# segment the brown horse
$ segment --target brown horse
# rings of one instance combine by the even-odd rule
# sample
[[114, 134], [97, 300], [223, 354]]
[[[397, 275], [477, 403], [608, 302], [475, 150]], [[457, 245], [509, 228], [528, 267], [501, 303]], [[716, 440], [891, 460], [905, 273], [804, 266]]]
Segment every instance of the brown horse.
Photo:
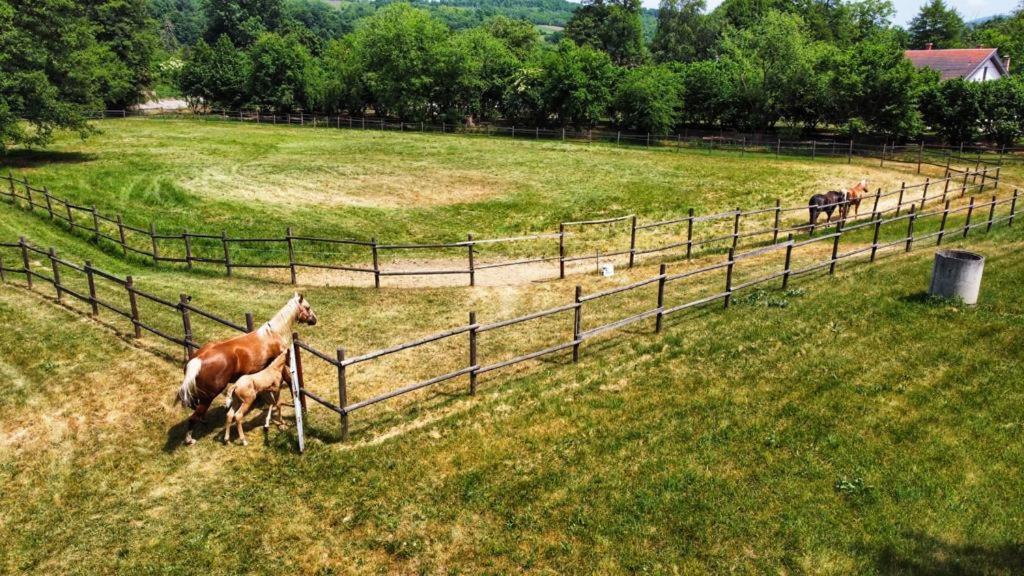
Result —
[[295, 322], [315, 325], [317, 321], [316, 315], [301, 294], [296, 293], [280, 311], [268, 322], [255, 331], [229, 339], [205, 344], [193, 353], [185, 368], [185, 376], [176, 397], [183, 406], [194, 410], [188, 420], [185, 444], [190, 445], [196, 442], [191, 435], [197, 421], [202, 420], [214, 399], [232, 382], [244, 375], [258, 373], [292, 345], [292, 328]]
[[854, 207], [855, 216], [859, 214], [859, 207], [863, 198], [867, 193], [867, 179], [863, 179], [858, 183], [847, 191], [847, 203], [843, 206], [842, 213], [842, 219], [845, 220], [847, 218], [850, 207]]

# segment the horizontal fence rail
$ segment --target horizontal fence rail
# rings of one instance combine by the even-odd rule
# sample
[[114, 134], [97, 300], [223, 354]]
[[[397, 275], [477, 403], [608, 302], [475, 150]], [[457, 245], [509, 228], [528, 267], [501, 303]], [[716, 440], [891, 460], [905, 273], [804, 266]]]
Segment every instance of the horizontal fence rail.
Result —
[[[683, 254], [687, 259], [701, 252], [718, 252], [780, 241], [788, 232], [812, 234], [836, 226], [837, 218], [817, 225], [808, 222], [806, 205], [782, 206], [779, 199], [772, 206], [745, 210], [741, 208], [702, 215], [691, 209], [685, 217], [644, 223], [634, 214], [560, 223], [557, 231], [500, 238], [475, 238], [467, 233], [465, 240], [427, 243], [382, 243], [375, 238], [365, 239], [319, 237], [295, 234], [289, 226], [282, 236], [240, 237], [223, 230], [218, 233], [189, 231], [159, 232], [155, 222], [144, 226], [127, 222], [121, 214], [102, 214], [95, 205], [82, 206], [10, 173], [0, 177], [0, 197], [125, 255], [133, 255], [155, 265], [166, 263], [183, 265], [188, 269], [217, 267], [230, 277], [238, 269], [287, 270], [291, 284], [297, 284], [302, 269], [336, 270], [364, 276], [379, 288], [383, 278], [407, 276], [462, 276], [470, 287], [476, 285], [478, 272], [502, 268], [557, 263], [557, 277], [565, 278], [566, 265], [621, 258], [627, 267], [633, 267], [639, 258]], [[862, 221], [866, 213], [899, 214], [917, 205], [919, 211], [929, 204], [999, 188], [1001, 167], [976, 166], [959, 169], [946, 159], [942, 177], [863, 196], [844, 224]], [[434, 254], [458, 263], [433, 269], [394, 269], [381, 261], [384, 255], [410, 252]], [[525, 243], [531, 254], [493, 259], [490, 252], [504, 249], [509, 253]], [[602, 234], [613, 238], [619, 247], [601, 252]], [[844, 211], [847, 201], [819, 207], [830, 213]]]
[[[737, 292], [776, 282], [785, 290], [794, 278], [825, 269], [832, 275], [841, 261], [874, 263], [882, 251], [908, 252], [932, 238], [936, 247], [949, 236], [968, 238], [972, 230], [990, 231], [1000, 222], [1013, 226], [1020, 194], [1017, 189], [1001, 198], [971, 196], [965, 205], [953, 207], [953, 195], [947, 195], [938, 208], [923, 210], [917, 197], [902, 214], [897, 206], [887, 211], [875, 210], [858, 222], [838, 220], [832, 232], [796, 241], [791, 231], [779, 242], [741, 252], [730, 246], [724, 259], [696, 269], [672, 273], [661, 263], [658, 275], [587, 295], [578, 285], [570, 302], [513, 318], [480, 323], [474, 311], [467, 312], [468, 323], [403, 343], [349, 357], [341, 346], [332, 355], [316, 349], [295, 335], [296, 351], [304, 351], [308, 359], [326, 363], [337, 375], [337, 403], [308, 390], [299, 369], [299, 402], [296, 409], [304, 409], [307, 399], [339, 415], [342, 439], [348, 439], [350, 414], [408, 393], [466, 377], [469, 394], [475, 394], [479, 375], [570, 350], [574, 362], [579, 359], [584, 342], [647, 320], [654, 320], [654, 332], [661, 332], [666, 316], [719, 301], [728, 309]], [[131, 276], [122, 277], [97, 269], [88, 262], [79, 264], [60, 257], [53, 248], [43, 249], [21, 238], [16, 242], [0, 242], [0, 281], [9, 282], [21, 274], [29, 291], [40, 281], [53, 287], [57, 301], [70, 297], [90, 305], [90, 315], [99, 316], [101, 307], [130, 322], [134, 337], [141, 338], [143, 330], [182, 348], [187, 355], [199, 346], [192, 329], [193, 320], [203, 319], [234, 333], [253, 330], [253, 314], [246, 314], [244, 326], [221, 314], [197, 307], [185, 293], [176, 299], [140, 290]], [[455, 368], [422, 380], [408, 383], [351, 402], [348, 382], [351, 371], [398, 353], [439, 342], [454, 342], [465, 361]], [[481, 358], [478, 341], [481, 334], [521, 328], [525, 323], [541, 319], [557, 319], [569, 338], [509, 357]], [[646, 290], [652, 307], [611, 318], [598, 317], [594, 325], [587, 324], [585, 310], [599, 302], [615, 302], [614, 298]], [[140, 315], [140, 300], [181, 318], [177, 330], [160, 327]], [[710, 291], [673, 302], [669, 288], [686, 286], [704, 288]], [[871, 238], [843, 251], [842, 239], [855, 233]], [[85, 276], [87, 291], [68, 281], [70, 275]], [[121, 298], [121, 303], [99, 297], [98, 288]], [[749, 273], [747, 262], [754, 268], [754, 278], [740, 279], [740, 273]], [[953, 226], [950, 217], [963, 218], [961, 226]], [[937, 229], [925, 232], [925, 223]], [[811, 261], [796, 262], [797, 256]]]

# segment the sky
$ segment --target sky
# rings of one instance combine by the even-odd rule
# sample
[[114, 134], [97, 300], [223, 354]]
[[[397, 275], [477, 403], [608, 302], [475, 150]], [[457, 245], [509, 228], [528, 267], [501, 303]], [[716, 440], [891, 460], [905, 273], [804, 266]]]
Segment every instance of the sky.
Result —
[[[966, 22], [983, 17], [1009, 13], [1017, 6], [1017, 0], [946, 0], [947, 3], [957, 9]], [[893, 23], [905, 26], [917, 13], [926, 0], [893, 0], [896, 10]], [[657, 8], [659, 0], [643, 0], [644, 7]], [[722, 0], [707, 0], [709, 10], [720, 4]]]

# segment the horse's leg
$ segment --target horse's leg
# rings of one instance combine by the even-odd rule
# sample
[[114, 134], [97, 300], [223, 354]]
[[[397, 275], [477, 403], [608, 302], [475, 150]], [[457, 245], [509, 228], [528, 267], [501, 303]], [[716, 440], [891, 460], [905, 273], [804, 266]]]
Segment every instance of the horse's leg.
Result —
[[246, 399], [235, 414], [237, 428], [243, 447], [248, 445], [243, 428], [243, 422], [244, 416], [248, 409], [253, 404], [253, 399]]
[[269, 427], [276, 403], [273, 393], [270, 393], [271, 396], [270, 401], [268, 404], [268, 409], [263, 428], [265, 429], [269, 429]]
[[276, 421], [279, 427], [285, 427], [286, 424], [283, 418], [283, 413], [281, 407], [281, 392], [279, 389], [274, 396], [274, 402], [277, 414], [277, 419]]
[[204, 421], [206, 413], [210, 405], [208, 402], [197, 405], [187, 422], [187, 429], [184, 443], [187, 445], [191, 445], [195, 443], [195, 439], [193, 437], [193, 430], [197, 422]]
[[224, 443], [229, 445], [230, 441], [230, 431], [233, 418], [235, 414], [235, 409], [233, 406], [229, 406], [229, 409], [227, 414], [224, 432]]

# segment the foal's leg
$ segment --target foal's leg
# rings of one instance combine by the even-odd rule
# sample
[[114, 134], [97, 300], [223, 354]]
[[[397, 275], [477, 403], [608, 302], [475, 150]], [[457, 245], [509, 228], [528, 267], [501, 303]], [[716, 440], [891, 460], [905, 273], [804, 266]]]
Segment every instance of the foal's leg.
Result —
[[268, 430], [274, 410], [276, 406], [276, 401], [274, 393], [270, 391], [270, 400], [268, 403], [268, 409], [263, 428]]
[[236, 413], [235, 417], [238, 433], [244, 447], [248, 445], [243, 428], [243, 422], [244, 416], [253, 402], [253, 398], [251, 398], [244, 401]]
[[229, 445], [230, 441], [230, 431], [233, 418], [235, 414], [235, 409], [232, 401], [232, 404], [229, 404], [229, 409], [227, 414], [224, 432], [224, 443]]

